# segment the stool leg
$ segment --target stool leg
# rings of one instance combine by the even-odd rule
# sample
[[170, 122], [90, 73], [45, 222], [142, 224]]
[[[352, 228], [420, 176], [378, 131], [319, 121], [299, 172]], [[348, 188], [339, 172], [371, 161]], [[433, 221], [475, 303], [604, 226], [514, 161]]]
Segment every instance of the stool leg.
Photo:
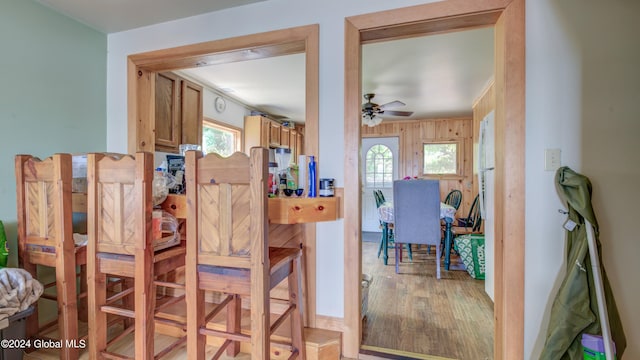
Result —
[[301, 276], [302, 272], [301, 257], [297, 257], [294, 261], [292, 273], [288, 276], [289, 292], [289, 302], [296, 305], [296, 309], [292, 312], [291, 317], [292, 344], [298, 351], [298, 359], [306, 359], [306, 347], [304, 339], [303, 310], [303, 306]]
[[[240, 333], [241, 327], [241, 299], [239, 295], [235, 294], [234, 293], [233, 298], [227, 306], [227, 332], [234, 333]], [[227, 356], [235, 357], [240, 351], [240, 341], [234, 341], [231, 345], [227, 347]]]

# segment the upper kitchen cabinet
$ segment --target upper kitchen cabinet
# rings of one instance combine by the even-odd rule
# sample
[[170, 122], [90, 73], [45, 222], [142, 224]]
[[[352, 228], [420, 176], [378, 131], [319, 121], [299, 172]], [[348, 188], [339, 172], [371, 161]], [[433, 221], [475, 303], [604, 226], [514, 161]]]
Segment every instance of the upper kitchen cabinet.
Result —
[[295, 149], [302, 149], [302, 133], [297, 129], [287, 127], [275, 121], [262, 116], [246, 116], [244, 124], [245, 150], [248, 154], [250, 147], [259, 146], [270, 148], [283, 147], [292, 149], [292, 154], [302, 153], [302, 150]]
[[182, 108], [181, 115], [182, 113], [182, 134], [181, 138], [183, 144], [201, 144], [202, 140], [203, 114], [203, 87], [187, 80], [182, 80], [181, 92], [182, 96], [181, 102]]
[[155, 140], [156, 150], [173, 153], [178, 153], [180, 143], [201, 144], [202, 138], [203, 103], [203, 87], [171, 73], [157, 73], [156, 80], [155, 113], [156, 117], [155, 126]]

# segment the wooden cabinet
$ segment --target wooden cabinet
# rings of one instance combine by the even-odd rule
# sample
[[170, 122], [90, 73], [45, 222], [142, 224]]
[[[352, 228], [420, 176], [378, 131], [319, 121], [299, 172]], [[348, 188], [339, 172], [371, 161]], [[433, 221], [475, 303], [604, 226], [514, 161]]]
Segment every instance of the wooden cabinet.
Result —
[[290, 128], [283, 126], [281, 126], [280, 133], [280, 147], [286, 148], [290, 148]]
[[279, 123], [273, 120], [260, 116], [246, 116], [244, 123], [244, 149], [247, 154], [251, 147], [258, 146], [273, 148], [280, 147], [292, 149], [292, 156], [296, 156], [303, 153], [303, 135], [299, 128], [295, 129], [283, 126]]
[[269, 142], [268, 140], [269, 147], [280, 147], [281, 143], [281, 130], [282, 126], [280, 124], [273, 121], [269, 121], [269, 130], [270, 128]]
[[177, 75], [170, 73], [157, 73], [156, 78], [155, 115], [155, 139], [156, 149], [162, 151], [169, 151], [172, 149], [177, 149], [181, 139], [180, 107], [179, 105], [180, 79]]
[[183, 143], [194, 144], [201, 144], [202, 140], [203, 98], [203, 87], [182, 78], [172, 73], [156, 73], [155, 118], [155, 144], [156, 150], [173, 153], [179, 153], [179, 145]]
[[296, 156], [300, 155], [305, 154], [304, 145], [304, 127], [300, 127], [296, 126], [295, 140]]
[[203, 113], [203, 88], [199, 85], [186, 80], [182, 80], [181, 102], [182, 104], [181, 114], [182, 126], [182, 134], [181, 139], [183, 144], [202, 144]]

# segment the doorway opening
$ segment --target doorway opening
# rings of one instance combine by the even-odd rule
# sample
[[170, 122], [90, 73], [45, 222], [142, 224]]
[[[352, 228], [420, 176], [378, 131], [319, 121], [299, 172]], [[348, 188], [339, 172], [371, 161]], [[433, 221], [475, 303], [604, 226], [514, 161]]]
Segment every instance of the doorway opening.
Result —
[[[363, 305], [362, 349], [369, 350], [375, 348], [382, 352], [401, 351], [417, 356], [425, 354], [449, 358], [493, 358], [493, 303], [485, 291], [485, 280], [475, 279], [467, 273], [463, 261], [470, 261], [455, 250], [441, 260], [451, 262], [443, 266], [442, 280], [436, 278], [436, 253], [432, 246], [404, 245], [398, 273], [388, 268], [396, 264], [393, 223], [382, 225], [393, 205], [383, 205], [378, 210], [372, 191], [383, 192], [387, 202], [393, 203], [393, 181], [405, 178], [429, 178], [439, 180], [441, 203], [450, 191], [457, 191], [462, 196], [453, 220], [468, 216], [477, 194], [477, 163], [474, 158], [478, 140], [475, 110], [479, 100], [493, 107], [494, 101], [485, 95], [494, 75], [494, 33], [492, 25], [473, 29], [362, 44], [362, 92], [379, 94], [383, 103], [391, 99], [402, 99], [412, 114], [401, 117], [382, 114], [384, 120], [376, 125], [363, 126], [361, 131], [363, 176], [362, 211], [362, 274], [371, 280], [366, 288], [367, 310]], [[369, 144], [388, 135], [397, 135], [402, 149], [393, 152], [396, 167], [400, 168], [388, 182], [387, 187], [377, 185], [378, 189], [366, 188], [370, 183]], [[384, 249], [384, 239], [382, 229], [388, 234], [388, 249]], [[455, 233], [472, 230], [456, 229]], [[484, 233], [480, 227], [475, 233]]]
[[[361, 245], [360, 153], [361, 124], [360, 117], [362, 43], [474, 28], [480, 26], [495, 26], [496, 50], [495, 84], [496, 94], [496, 151], [495, 234], [496, 238], [495, 257], [495, 298], [494, 359], [522, 359], [524, 348], [524, 196], [522, 191], [524, 185], [524, 0], [489, 1], [480, 3], [471, 3], [451, 0], [347, 18], [345, 25], [345, 83], [345, 269], [345, 308], [344, 357], [358, 357], [362, 332], [360, 313], [360, 294], [361, 260]], [[505, 205], [508, 198], [508, 212]]]
[[[307, 25], [293, 28], [218, 40], [137, 54], [128, 56], [127, 84], [128, 108], [128, 152], [146, 151], [154, 153], [155, 149], [155, 81], [157, 73], [219, 64], [305, 53], [305, 130], [304, 153], [318, 155], [319, 83], [319, 25]], [[294, 236], [300, 236], [304, 244], [305, 270], [306, 279], [304, 283], [306, 296], [305, 317], [306, 326], [315, 327], [316, 321], [316, 271], [315, 248], [316, 234], [315, 223], [300, 225], [304, 228], [301, 233]]]

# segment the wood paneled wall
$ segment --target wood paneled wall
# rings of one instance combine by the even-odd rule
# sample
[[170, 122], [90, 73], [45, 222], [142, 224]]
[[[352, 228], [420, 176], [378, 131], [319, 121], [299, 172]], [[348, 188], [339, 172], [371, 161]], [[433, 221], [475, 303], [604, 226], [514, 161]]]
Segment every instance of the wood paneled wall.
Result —
[[473, 173], [473, 125], [471, 117], [453, 118], [400, 121], [386, 121], [375, 127], [362, 126], [362, 137], [399, 137], [399, 177], [412, 176], [421, 177], [423, 162], [423, 144], [428, 142], [449, 141], [459, 141], [462, 153], [461, 159], [462, 167], [462, 176], [449, 176], [440, 178], [440, 184], [441, 200], [445, 198], [448, 192], [454, 189], [460, 190], [463, 194], [463, 199], [456, 215], [457, 217], [466, 216], [477, 192], [473, 192], [475, 180]]

